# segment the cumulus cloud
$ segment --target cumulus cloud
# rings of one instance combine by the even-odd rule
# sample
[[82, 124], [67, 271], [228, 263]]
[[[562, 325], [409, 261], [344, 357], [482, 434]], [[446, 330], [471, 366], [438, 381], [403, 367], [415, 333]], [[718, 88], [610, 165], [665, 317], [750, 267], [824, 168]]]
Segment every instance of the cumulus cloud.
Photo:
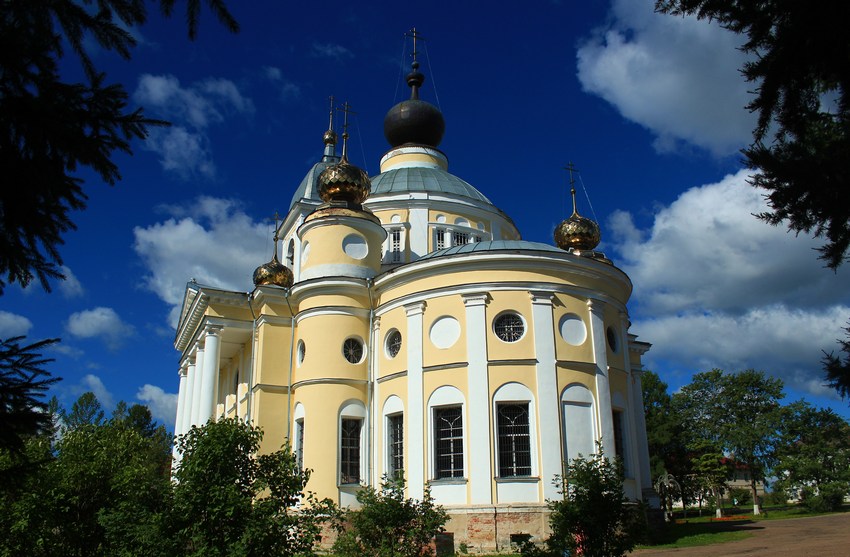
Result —
[[98, 376], [92, 374], [88, 374], [83, 377], [78, 385], [71, 390], [76, 394], [80, 395], [85, 392], [92, 392], [100, 403], [103, 408], [108, 410], [114, 408], [115, 404], [115, 400], [113, 395], [106, 387], [102, 381]]
[[248, 290], [252, 287], [251, 276], [257, 265], [271, 257], [270, 228], [268, 224], [254, 222], [236, 201], [202, 196], [189, 206], [168, 206], [162, 208], [171, 216], [167, 220], [145, 227], [136, 227], [134, 248], [147, 269], [143, 285], [172, 307], [170, 325], [175, 325], [187, 282], [193, 278], [202, 284], [239, 291]]
[[311, 46], [311, 54], [316, 57], [334, 58], [338, 60], [353, 58], [354, 54], [347, 48], [341, 45], [332, 43], [324, 43], [314, 42]]
[[99, 307], [74, 313], [68, 319], [65, 328], [68, 333], [77, 338], [99, 338], [112, 350], [119, 349], [126, 339], [134, 334], [135, 330], [130, 324], [124, 322], [112, 308], [104, 307]]
[[66, 298], [74, 298], [82, 296], [85, 292], [83, 286], [71, 270], [71, 269], [63, 265], [60, 269], [65, 278], [59, 283], [58, 287], [61, 294]]
[[281, 100], [288, 100], [298, 98], [302, 92], [300, 86], [295, 83], [284, 78], [282, 71], [278, 68], [273, 66], [265, 66], [262, 68], [264, 77], [269, 81], [273, 83], [277, 89]]
[[146, 405], [150, 410], [153, 418], [163, 423], [168, 426], [173, 426], [176, 417], [177, 401], [177, 395], [164, 392], [160, 387], [149, 384], [146, 384], [137, 391], [136, 398]]
[[145, 144], [146, 148], [159, 154], [162, 167], [185, 179], [198, 175], [212, 178], [215, 174], [215, 166], [212, 159], [212, 150], [207, 130], [210, 126], [223, 123], [228, 116], [235, 114], [250, 114], [254, 112], [253, 102], [242, 94], [232, 81], [220, 78], [209, 78], [184, 87], [173, 75], [160, 75], [142, 74], [133, 99], [143, 105], [152, 113], [171, 121], [173, 125], [168, 128], [153, 128]]
[[691, 17], [676, 17], [654, 13], [654, 0], [613, 0], [610, 22], [580, 44], [577, 53], [578, 78], [584, 90], [602, 98], [611, 104], [627, 119], [647, 128], [656, 136], [655, 147], [659, 152], [674, 150], [683, 142], [707, 149], [717, 156], [731, 155], [750, 142], [755, 117], [744, 108], [753, 99], [748, 91], [754, 86], [745, 82], [738, 71], [747, 59], [738, 49], [742, 42], [740, 37], [712, 23]]
[[638, 230], [628, 212], [615, 213], [609, 223], [618, 262], [634, 281], [632, 330], [654, 345], [646, 359], [650, 370], [655, 362], [693, 372], [717, 367], [729, 370], [749, 368], [763, 369], [782, 378], [789, 386], [823, 396], [819, 364], [823, 350], [832, 351], [850, 314], [850, 269], [841, 269], [837, 274], [824, 269], [817, 261], [816, 242], [810, 238], [789, 234], [784, 228], [768, 226], [751, 215], [766, 209], [761, 193], [747, 184], [747, 173], [742, 171], [713, 184], [690, 188], [669, 206], [659, 209], [650, 230]]
[[0, 310], [0, 339], [4, 339], [19, 336], [24, 336], [28, 334], [33, 325], [31, 321], [26, 317], [5, 311]]

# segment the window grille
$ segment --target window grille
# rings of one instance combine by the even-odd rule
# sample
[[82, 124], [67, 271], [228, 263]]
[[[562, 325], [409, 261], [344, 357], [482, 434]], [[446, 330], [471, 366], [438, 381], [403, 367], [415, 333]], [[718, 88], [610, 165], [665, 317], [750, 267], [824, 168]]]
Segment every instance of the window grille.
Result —
[[434, 433], [435, 475], [436, 479], [449, 478], [464, 478], [463, 449], [463, 436], [462, 407], [458, 406], [434, 408]]
[[296, 463], [299, 470], [303, 470], [304, 435], [305, 430], [304, 425], [304, 419], [300, 419], [296, 421], [295, 451]]
[[358, 339], [350, 338], [344, 341], [343, 350], [343, 355], [350, 363], [357, 364], [363, 359], [363, 345]]
[[389, 452], [388, 473], [391, 478], [398, 478], [402, 477], [404, 468], [403, 449], [403, 414], [395, 414], [387, 418], [388, 439], [387, 440]]
[[398, 355], [402, 344], [402, 337], [401, 333], [397, 330], [390, 332], [387, 338], [386, 345], [387, 354], [391, 359]]
[[505, 313], [495, 319], [494, 326], [494, 331], [498, 338], [506, 342], [516, 342], [524, 335], [524, 324], [520, 316], [514, 313]]
[[395, 229], [390, 232], [391, 244], [392, 262], [401, 262], [401, 230]]
[[625, 466], [624, 438], [623, 437], [623, 417], [622, 412], [618, 410], [614, 410], [612, 414], [613, 427], [614, 433], [615, 453], [616, 457], [621, 459]]
[[356, 484], [360, 482], [360, 449], [361, 419], [342, 418], [341, 425], [340, 464], [340, 484]]
[[528, 403], [497, 404], [498, 441], [499, 461], [499, 477], [526, 477], [531, 475], [531, 460], [530, 437]]
[[444, 229], [436, 229], [436, 244], [435, 249], [438, 250], [444, 249], [446, 246], [445, 238], [446, 234]]
[[453, 245], [463, 245], [469, 243], [469, 234], [464, 232], [459, 232], [455, 231], [452, 235]]

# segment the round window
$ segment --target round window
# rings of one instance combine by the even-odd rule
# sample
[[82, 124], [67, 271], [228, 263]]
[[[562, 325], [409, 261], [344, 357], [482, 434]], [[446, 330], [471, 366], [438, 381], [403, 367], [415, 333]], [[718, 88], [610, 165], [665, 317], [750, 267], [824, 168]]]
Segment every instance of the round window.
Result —
[[402, 337], [401, 333], [397, 330], [393, 330], [386, 336], [386, 352], [389, 358], [393, 358], [397, 356], [400, 350], [402, 343]]
[[522, 338], [525, 329], [523, 320], [517, 313], [504, 313], [496, 318], [494, 322], [494, 331], [497, 337], [503, 341], [508, 342], [515, 342]]
[[306, 355], [306, 347], [304, 341], [300, 340], [297, 346], [297, 362], [299, 366], [303, 363]]
[[362, 362], [364, 352], [362, 343], [360, 340], [353, 338], [349, 338], [344, 341], [343, 348], [343, 354], [347, 361], [354, 364]]

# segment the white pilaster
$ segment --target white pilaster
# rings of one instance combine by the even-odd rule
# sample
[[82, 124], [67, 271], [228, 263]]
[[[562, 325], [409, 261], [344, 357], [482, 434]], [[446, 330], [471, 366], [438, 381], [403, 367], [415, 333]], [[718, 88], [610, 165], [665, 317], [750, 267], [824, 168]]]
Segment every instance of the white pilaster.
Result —
[[604, 452], [607, 457], [613, 459], [615, 454], [611, 396], [608, 374], [606, 334], [603, 316], [604, 303], [597, 300], [590, 299], [586, 302], [590, 312], [591, 336], [596, 367], [595, 381], [597, 394], [597, 399], [599, 431]]
[[627, 477], [633, 477], [637, 485], [642, 487], [642, 472], [638, 455], [638, 441], [636, 417], [634, 413], [634, 390], [632, 368], [630, 360], [630, 354], [628, 333], [628, 329], [630, 324], [626, 312], [620, 312], [620, 341], [621, 351], [623, 358], [623, 368], [627, 374], [627, 402], [628, 408], [624, 409], [624, 414], [627, 419], [629, 430], [623, 433], [629, 435], [630, 441], [627, 446], [628, 452], [629, 466], [627, 472]]
[[540, 476], [542, 481], [544, 498], [554, 500], [559, 497], [556, 486], [552, 482], [555, 476], [562, 473], [561, 433], [559, 412], [560, 398], [558, 390], [555, 360], [555, 336], [552, 311], [553, 294], [544, 292], [529, 292], [532, 304], [532, 327], [534, 336], [536, 363], [537, 400], [540, 447]]
[[425, 473], [428, 468], [425, 458], [425, 424], [423, 392], [424, 388], [423, 375], [423, 345], [425, 341], [423, 331], [423, 316], [426, 304], [421, 302], [405, 305], [407, 320], [408, 391], [407, 414], [405, 418], [406, 426], [406, 441], [407, 461], [405, 466], [407, 475], [408, 497], [421, 500], [424, 494]]
[[187, 430], [192, 426], [200, 425], [199, 417], [200, 413], [200, 405], [202, 378], [205, 356], [204, 337], [202, 336], [196, 347], [196, 367], [195, 365], [191, 402], [191, 418], [190, 422], [187, 426]]
[[490, 413], [487, 360], [487, 328], [485, 311], [489, 295], [485, 292], [462, 296], [466, 311], [466, 327], [468, 372], [468, 410], [469, 424], [467, 434], [469, 453], [468, 461], [470, 470], [467, 471], [470, 484], [470, 504], [492, 504], [492, 473], [490, 448], [492, 436], [490, 430]]
[[215, 393], [218, 380], [218, 371], [220, 359], [220, 335], [223, 327], [208, 325], [205, 330], [205, 353], [202, 374], [201, 390], [199, 394], [199, 407], [198, 422], [201, 426], [208, 421], [213, 415], [214, 409]]
[[428, 219], [428, 208], [423, 206], [413, 206], [410, 210], [409, 220], [410, 225], [406, 232], [409, 234], [409, 242], [411, 253], [411, 261], [415, 261], [420, 257], [428, 253], [428, 237], [430, 233]]

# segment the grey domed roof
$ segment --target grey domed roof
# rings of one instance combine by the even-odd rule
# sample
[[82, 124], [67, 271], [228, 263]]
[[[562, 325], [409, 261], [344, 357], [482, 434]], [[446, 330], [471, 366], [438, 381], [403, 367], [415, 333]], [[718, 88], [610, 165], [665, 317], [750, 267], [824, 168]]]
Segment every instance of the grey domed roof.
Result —
[[557, 247], [542, 243], [519, 240], [497, 240], [493, 241], [485, 241], [465, 244], [431, 252], [422, 256], [418, 261], [430, 259], [437, 257], [472, 253], [479, 252], [504, 251], [543, 251], [555, 253], [563, 255], [565, 252]]
[[313, 165], [304, 178], [292, 197], [289, 208], [291, 209], [296, 203], [302, 199], [306, 199], [313, 200], [320, 203], [322, 201], [319, 195], [317, 181], [319, 175], [328, 167], [339, 162], [339, 157], [324, 156], [322, 160]]
[[418, 192], [446, 193], [465, 197], [492, 205], [492, 202], [473, 186], [461, 179], [439, 168], [425, 167], [405, 167], [390, 170], [372, 178], [372, 198], [382, 194]]

